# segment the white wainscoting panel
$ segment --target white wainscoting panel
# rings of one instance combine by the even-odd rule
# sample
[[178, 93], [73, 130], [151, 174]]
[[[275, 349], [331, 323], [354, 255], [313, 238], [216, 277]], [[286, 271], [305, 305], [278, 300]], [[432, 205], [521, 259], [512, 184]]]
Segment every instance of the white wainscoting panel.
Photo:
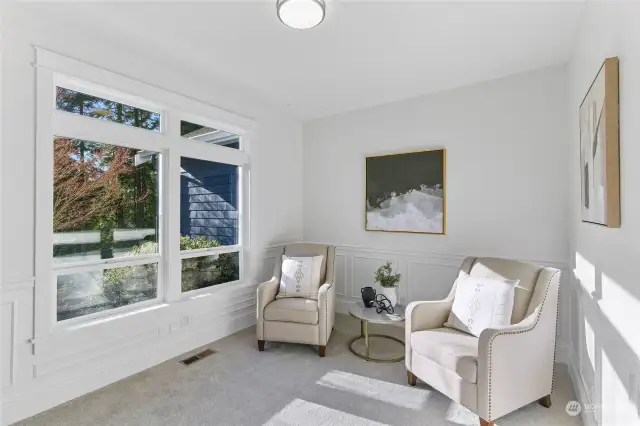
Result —
[[445, 298], [449, 293], [450, 287], [448, 290], [446, 283], [453, 283], [458, 274], [459, 266], [446, 265], [415, 261], [408, 261], [406, 271], [408, 285], [408, 295], [407, 299], [411, 301], [418, 300], [440, 300]]
[[[33, 343], [33, 278], [1, 285], [0, 328], [3, 418], [3, 424], [9, 424], [109, 384], [157, 364], [255, 324], [255, 285], [251, 284], [219, 290], [131, 315], [43, 337]], [[388, 261], [403, 275], [398, 293], [403, 304], [416, 300], [437, 300], [448, 294], [464, 256], [443, 254], [427, 254], [404, 251], [338, 246], [336, 250], [336, 311], [347, 314], [349, 302], [360, 300], [360, 287], [374, 284], [373, 274], [378, 267]], [[561, 321], [557, 361], [562, 362], [577, 361], [574, 371], [579, 372], [580, 355], [572, 353], [568, 338], [577, 332], [568, 319], [576, 317], [571, 305], [581, 306], [563, 280], [561, 303]], [[283, 251], [281, 245], [265, 249], [255, 270], [260, 282], [270, 279], [276, 262]], [[556, 262], [535, 262], [565, 269], [564, 264]]]
[[2, 387], [6, 388], [14, 384], [15, 379], [15, 375], [13, 370], [14, 366], [15, 354], [14, 352], [16, 347], [15, 340], [17, 338], [15, 327], [17, 323], [15, 316], [16, 306], [16, 301], [14, 301], [0, 303], [0, 325], [2, 328], [0, 332], [0, 343], [1, 347], [0, 358], [2, 362], [1, 368], [2, 380]]
[[0, 286], [1, 297], [0, 310], [0, 367], [2, 390], [2, 425], [10, 424], [102, 387], [255, 324], [255, 284], [213, 288], [211, 292], [199, 292], [193, 297], [169, 304], [160, 304], [125, 315], [92, 321], [75, 327], [62, 328], [50, 335], [40, 337], [33, 342], [33, 302], [34, 280], [30, 278], [21, 282], [10, 282]]
[[[348, 304], [354, 301], [361, 300], [360, 289], [365, 286], [371, 286], [380, 291], [380, 287], [374, 283], [374, 274], [376, 269], [387, 261], [391, 261], [395, 271], [399, 271], [402, 275], [398, 292], [400, 302], [406, 305], [411, 301], [426, 300], [441, 300], [447, 296], [466, 256], [464, 255], [436, 253], [421, 253], [410, 251], [336, 245], [336, 312], [348, 315]], [[569, 273], [565, 261], [544, 261], [529, 259], [519, 259], [537, 264], [562, 269], [559, 323], [556, 360], [567, 364], [572, 362], [571, 345], [571, 319], [576, 317], [571, 305], [573, 299], [570, 294]], [[265, 268], [272, 268], [275, 260], [273, 253], [283, 250], [281, 245], [268, 248], [265, 255]]]
[[336, 246], [336, 252], [337, 312], [348, 313], [348, 303], [361, 299], [361, 288], [371, 285], [378, 293], [383, 289], [375, 282], [374, 278], [376, 269], [388, 261], [392, 264], [393, 269], [402, 275], [398, 291], [399, 301], [404, 304], [416, 300], [437, 300], [446, 296], [456, 276], [463, 257], [438, 254], [425, 254], [395, 250], [389, 250], [342, 246]]
[[2, 347], [0, 357], [2, 380], [2, 391], [3, 399], [22, 389], [27, 388], [32, 383], [32, 373], [31, 366], [27, 360], [31, 355], [32, 345], [28, 342], [32, 336], [33, 318], [32, 313], [33, 291], [33, 279], [29, 279], [19, 282], [13, 282], [1, 287], [0, 304], [0, 340]]
[[338, 297], [342, 296], [343, 298], [347, 293], [347, 273], [346, 256], [343, 254], [336, 254], [335, 267], [336, 293]]
[[367, 286], [373, 287], [378, 292], [382, 292], [382, 287], [375, 283], [374, 276], [377, 269], [390, 261], [394, 271], [399, 270], [399, 259], [394, 256], [389, 256], [384, 253], [379, 254], [351, 254], [353, 266], [349, 293], [351, 297], [357, 299], [361, 298], [361, 293], [360, 289]]

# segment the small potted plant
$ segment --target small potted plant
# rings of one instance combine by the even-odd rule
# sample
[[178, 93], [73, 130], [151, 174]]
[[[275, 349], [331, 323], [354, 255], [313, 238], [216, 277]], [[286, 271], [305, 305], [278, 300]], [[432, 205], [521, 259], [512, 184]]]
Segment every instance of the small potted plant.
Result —
[[391, 262], [388, 262], [384, 265], [380, 266], [377, 270], [375, 274], [375, 280], [383, 289], [383, 293], [389, 300], [392, 306], [395, 307], [397, 303], [397, 296], [396, 287], [398, 286], [401, 276], [402, 275], [398, 273], [394, 274], [391, 266]]

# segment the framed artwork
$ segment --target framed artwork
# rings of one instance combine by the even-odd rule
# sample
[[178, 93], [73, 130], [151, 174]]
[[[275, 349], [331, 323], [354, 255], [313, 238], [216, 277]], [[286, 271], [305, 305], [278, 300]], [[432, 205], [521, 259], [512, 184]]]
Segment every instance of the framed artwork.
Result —
[[379, 231], [436, 234], [445, 234], [446, 226], [446, 217], [445, 148], [367, 157], [365, 177], [365, 230], [370, 231]]
[[618, 58], [613, 57], [605, 60], [579, 108], [580, 135], [581, 211], [582, 221], [612, 227], [620, 227], [620, 182], [619, 159], [619, 67]]

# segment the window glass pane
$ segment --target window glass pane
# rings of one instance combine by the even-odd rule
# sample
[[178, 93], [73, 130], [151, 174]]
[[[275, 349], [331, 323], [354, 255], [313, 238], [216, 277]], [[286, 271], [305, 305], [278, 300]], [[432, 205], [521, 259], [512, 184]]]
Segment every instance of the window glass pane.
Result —
[[158, 172], [159, 156], [156, 152], [143, 151], [88, 141], [59, 137], [54, 137], [54, 173], [53, 254], [54, 264], [105, 259], [158, 253]]
[[239, 252], [233, 252], [201, 257], [188, 258], [182, 260], [182, 291], [185, 292], [234, 281], [239, 280]]
[[114, 122], [155, 131], [160, 131], [161, 114], [149, 111], [124, 104], [79, 92], [61, 87], [57, 87], [56, 100], [57, 109], [77, 114]]
[[229, 148], [238, 149], [240, 148], [240, 140], [239, 136], [225, 131], [192, 123], [185, 121], [181, 121], [181, 136], [190, 139], [224, 146]]
[[182, 157], [181, 162], [181, 250], [185, 250], [238, 244], [238, 209], [239, 205], [238, 192], [238, 166], [215, 162]]
[[60, 321], [124, 306], [139, 302], [156, 298], [157, 294], [157, 263], [115, 268], [98, 271], [61, 275], [57, 276], [57, 320]]

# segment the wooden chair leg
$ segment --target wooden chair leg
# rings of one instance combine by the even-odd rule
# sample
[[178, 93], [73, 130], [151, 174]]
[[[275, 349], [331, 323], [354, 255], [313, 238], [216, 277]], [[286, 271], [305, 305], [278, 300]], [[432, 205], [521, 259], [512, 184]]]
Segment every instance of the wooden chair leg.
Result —
[[481, 417], [480, 419], [480, 426], [495, 426], [495, 421], [489, 421], [491, 422], [482, 419]]
[[417, 377], [410, 371], [407, 371], [408, 383], [411, 386], [416, 386], [417, 381]]
[[550, 408], [552, 403], [551, 400], [551, 395], [548, 395], [544, 397], [539, 399], [538, 402], [540, 405], [546, 408]]
[[319, 346], [319, 356], [321, 357], [325, 357], [326, 353], [326, 346]]
[[258, 350], [260, 351], [264, 351], [265, 343], [265, 341], [263, 340], [258, 340]]

